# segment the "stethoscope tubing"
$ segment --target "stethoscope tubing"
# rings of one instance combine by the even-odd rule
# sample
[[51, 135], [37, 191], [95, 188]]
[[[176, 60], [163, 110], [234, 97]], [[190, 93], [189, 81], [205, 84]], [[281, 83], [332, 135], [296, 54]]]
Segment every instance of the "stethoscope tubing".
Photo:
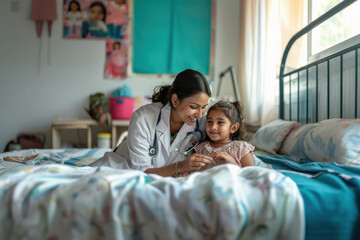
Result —
[[[192, 131], [188, 132], [186, 136], [188, 136], [193, 133], [199, 132], [200, 134], [200, 138], [197, 143], [196, 145], [200, 143], [202, 141], [203, 137], [203, 133], [199, 128], [199, 119], [196, 119], [196, 126], [194, 131]], [[156, 155], [157, 153], [157, 149], [156, 145], [157, 141], [156, 130], [155, 131], [154, 137], [153, 144], [149, 149], [149, 155], [152, 156]], [[161, 107], [158, 117], [157, 122], [155, 126], [156, 129], [156, 127], [160, 121], [161, 117]], [[190, 151], [185, 150], [184, 154], [185, 153], [186, 153], [185, 155]], [[195, 146], [191, 147], [190, 146], [191, 151]]]

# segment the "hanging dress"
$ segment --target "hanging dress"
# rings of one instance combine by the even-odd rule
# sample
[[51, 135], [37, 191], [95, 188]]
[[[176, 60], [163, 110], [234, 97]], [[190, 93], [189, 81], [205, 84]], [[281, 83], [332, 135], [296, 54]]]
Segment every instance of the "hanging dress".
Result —
[[[57, 15], [56, 0], [33, 0], [30, 18], [31, 19], [35, 21], [36, 27], [37, 37], [40, 38], [39, 48], [38, 65], [38, 73], [40, 73], [40, 69], [41, 47], [41, 37], [42, 33], [43, 23], [45, 21], [47, 22], [48, 30], [48, 35], [50, 39], [51, 33], [52, 23], [56, 18], [57, 20]], [[48, 43], [48, 60], [49, 64], [51, 63], [50, 56], [50, 40]]]

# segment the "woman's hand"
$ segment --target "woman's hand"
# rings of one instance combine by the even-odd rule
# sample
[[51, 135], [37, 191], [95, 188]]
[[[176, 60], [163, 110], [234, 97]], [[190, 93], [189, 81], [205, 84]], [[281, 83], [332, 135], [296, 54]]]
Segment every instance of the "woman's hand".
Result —
[[[178, 173], [177, 177], [186, 177], [186, 176], [190, 175], [190, 172], [184, 172], [182, 173]], [[175, 175], [172, 177], [176, 177]]]
[[226, 152], [217, 152], [213, 154], [213, 159], [219, 163], [231, 163], [237, 165], [239, 165], [236, 161], [231, 155]]
[[210, 157], [202, 154], [193, 153], [195, 154], [193, 154], [181, 162], [179, 162], [179, 171], [180, 173], [185, 172], [191, 172], [196, 171], [200, 169], [204, 166], [213, 162], [213, 158]]

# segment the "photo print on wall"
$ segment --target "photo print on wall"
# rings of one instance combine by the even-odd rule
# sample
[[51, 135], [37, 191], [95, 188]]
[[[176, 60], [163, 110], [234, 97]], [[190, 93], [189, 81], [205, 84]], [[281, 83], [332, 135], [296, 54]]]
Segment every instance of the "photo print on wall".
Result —
[[128, 62], [127, 58], [128, 54], [128, 45], [129, 5], [129, 0], [64, 0], [63, 5], [63, 38], [70, 39], [99, 39], [106, 40], [107, 47], [106, 50], [106, 60], [104, 74], [106, 78], [125, 78], [127, 75], [127, 66]]
[[106, 49], [107, 49], [106, 57], [105, 72], [105, 77], [108, 78], [123, 78], [127, 77], [127, 69], [128, 61], [127, 63], [128, 49], [127, 43], [125, 40], [119, 39], [107, 39]]

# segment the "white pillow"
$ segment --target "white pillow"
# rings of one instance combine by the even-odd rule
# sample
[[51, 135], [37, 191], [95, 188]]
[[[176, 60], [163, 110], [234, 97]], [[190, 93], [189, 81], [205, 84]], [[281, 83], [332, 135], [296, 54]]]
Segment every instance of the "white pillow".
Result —
[[276, 154], [280, 148], [283, 142], [290, 132], [295, 128], [299, 127], [300, 123], [293, 121], [289, 121], [278, 119], [276, 119], [265, 125], [260, 128], [255, 134], [254, 138], [250, 142], [255, 148], [272, 154]]

